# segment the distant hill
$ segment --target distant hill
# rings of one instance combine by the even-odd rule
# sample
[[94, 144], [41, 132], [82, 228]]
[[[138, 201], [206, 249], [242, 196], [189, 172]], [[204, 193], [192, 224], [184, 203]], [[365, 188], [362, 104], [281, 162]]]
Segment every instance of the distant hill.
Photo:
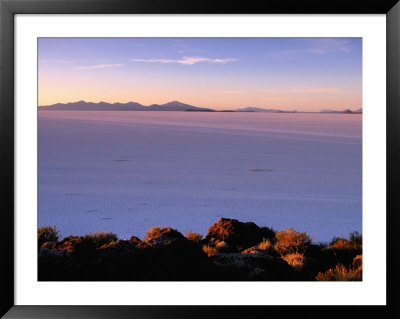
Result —
[[347, 109], [342, 111], [334, 110], [328, 110], [324, 109], [319, 112], [320, 113], [325, 113], [342, 114], [362, 114], [362, 108], [359, 109], [354, 111]]
[[246, 107], [244, 108], [240, 108], [235, 110], [235, 111], [240, 112], [267, 112], [276, 113], [280, 111], [281, 110], [269, 109], [265, 109], [254, 107]]
[[160, 104], [153, 104], [147, 107], [145, 107], [146, 110], [157, 111], [213, 111], [212, 109], [196, 107], [191, 105], [185, 104], [178, 101], [174, 101], [163, 104], [159, 105]]
[[[97, 102], [99, 103], [88, 102], [81, 100], [81, 101], [66, 103], [61, 103], [45, 106], [40, 106], [38, 110], [46, 110], [79, 111], [77, 110], [84, 111], [180, 111], [215, 112], [253, 112], [276, 113], [305, 113], [294, 110], [292, 111], [285, 111], [278, 109], [266, 109], [255, 107], [248, 107], [231, 110], [221, 110], [217, 111], [213, 109], [197, 107], [177, 101], [173, 101], [163, 104], [153, 104], [148, 106], [135, 102], [121, 103], [117, 103]], [[344, 114], [362, 114], [362, 108], [353, 111], [349, 109], [341, 111], [324, 109], [318, 112], [310, 112], [313, 113], [321, 113]]]
[[341, 113], [341, 111], [332, 110], [324, 109], [322, 110], [320, 110], [319, 113]]
[[254, 107], [248, 107], [244, 108], [240, 108], [233, 111], [240, 112], [261, 112], [278, 113], [294, 113], [298, 111], [284, 111], [277, 109], [266, 109]]
[[81, 101], [76, 102], [68, 103], [59, 103], [51, 105], [45, 106], [41, 106], [39, 110], [68, 110], [97, 111], [214, 111], [206, 108], [201, 108], [186, 104], [176, 101], [174, 101], [159, 105], [160, 104], [153, 104], [149, 106], [145, 106], [141, 104], [136, 102], [120, 103], [110, 103], [102, 102], [96, 103]]

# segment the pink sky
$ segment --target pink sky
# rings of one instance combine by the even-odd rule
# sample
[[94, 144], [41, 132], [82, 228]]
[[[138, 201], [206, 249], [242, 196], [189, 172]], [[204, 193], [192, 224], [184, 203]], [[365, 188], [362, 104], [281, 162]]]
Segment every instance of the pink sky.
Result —
[[90, 102], [138, 102], [145, 105], [160, 104], [175, 100], [200, 107], [207, 107], [221, 110], [245, 107], [275, 108], [284, 110], [317, 111], [324, 109], [340, 110], [349, 109], [358, 109], [362, 107], [362, 83], [361, 38], [286, 38], [282, 39], [268, 38], [130, 38], [114, 39], [44, 38], [39, 40], [39, 106], [83, 100]]

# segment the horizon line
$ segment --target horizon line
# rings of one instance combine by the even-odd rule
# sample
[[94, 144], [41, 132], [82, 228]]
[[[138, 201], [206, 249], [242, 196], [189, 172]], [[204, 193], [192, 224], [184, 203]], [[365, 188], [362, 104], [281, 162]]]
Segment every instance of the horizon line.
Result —
[[53, 106], [59, 104], [72, 104], [81, 102], [87, 104], [91, 103], [94, 104], [98, 104], [103, 103], [112, 105], [119, 104], [123, 104], [136, 103], [142, 106], [147, 107], [155, 105], [164, 105], [170, 103], [179, 103], [202, 109], [209, 109], [215, 111], [222, 111], [237, 110], [249, 108], [265, 110], [273, 110], [285, 112], [314, 113], [320, 113], [323, 111], [334, 111], [332, 112], [339, 111], [337, 112], [350, 110], [355, 112], [361, 109], [362, 111], [362, 107], [351, 107], [339, 109], [326, 109], [322, 107], [319, 111], [302, 110], [300, 111], [295, 108], [289, 109], [289, 107], [285, 107], [284, 109], [267, 107], [268, 108], [261, 107], [247, 106], [243, 106], [226, 109], [217, 110], [213, 108], [209, 107], [200, 107], [187, 103], [176, 100], [172, 100], [161, 104], [157, 103], [153, 103], [148, 105], [140, 103], [135, 101], [121, 102], [110, 102], [102, 101], [96, 102], [81, 100], [72, 102], [58, 102], [53, 104], [41, 105], [36, 106], [39, 108], [44, 107], [48, 107]]

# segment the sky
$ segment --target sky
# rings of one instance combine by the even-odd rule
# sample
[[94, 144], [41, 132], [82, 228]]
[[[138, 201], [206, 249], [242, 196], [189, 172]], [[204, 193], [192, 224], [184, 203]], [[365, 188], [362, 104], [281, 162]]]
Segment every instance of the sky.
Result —
[[287, 110], [308, 111], [358, 109], [362, 107], [362, 38], [357, 38], [38, 38], [38, 106], [80, 101], [95, 102], [124, 103], [132, 101], [147, 105], [177, 101], [196, 106], [223, 110], [247, 107], [269, 108]]

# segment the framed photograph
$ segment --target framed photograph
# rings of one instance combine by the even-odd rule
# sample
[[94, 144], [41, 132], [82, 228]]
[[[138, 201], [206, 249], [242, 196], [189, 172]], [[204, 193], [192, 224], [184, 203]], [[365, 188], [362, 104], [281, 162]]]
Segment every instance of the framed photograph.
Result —
[[397, 1], [357, 1], [339, 2], [287, 1], [283, 3], [231, 2], [229, 7], [220, 3], [172, 1], [15, 1], [1, 1], [1, 142], [5, 206], [2, 215], [4, 253], [1, 262], [1, 314], [6, 318], [35, 317], [122, 317], [236, 317], [266, 315], [309, 316], [310, 312], [348, 317], [370, 314], [386, 318], [398, 316], [396, 280], [396, 194], [398, 152], [400, 7]]

